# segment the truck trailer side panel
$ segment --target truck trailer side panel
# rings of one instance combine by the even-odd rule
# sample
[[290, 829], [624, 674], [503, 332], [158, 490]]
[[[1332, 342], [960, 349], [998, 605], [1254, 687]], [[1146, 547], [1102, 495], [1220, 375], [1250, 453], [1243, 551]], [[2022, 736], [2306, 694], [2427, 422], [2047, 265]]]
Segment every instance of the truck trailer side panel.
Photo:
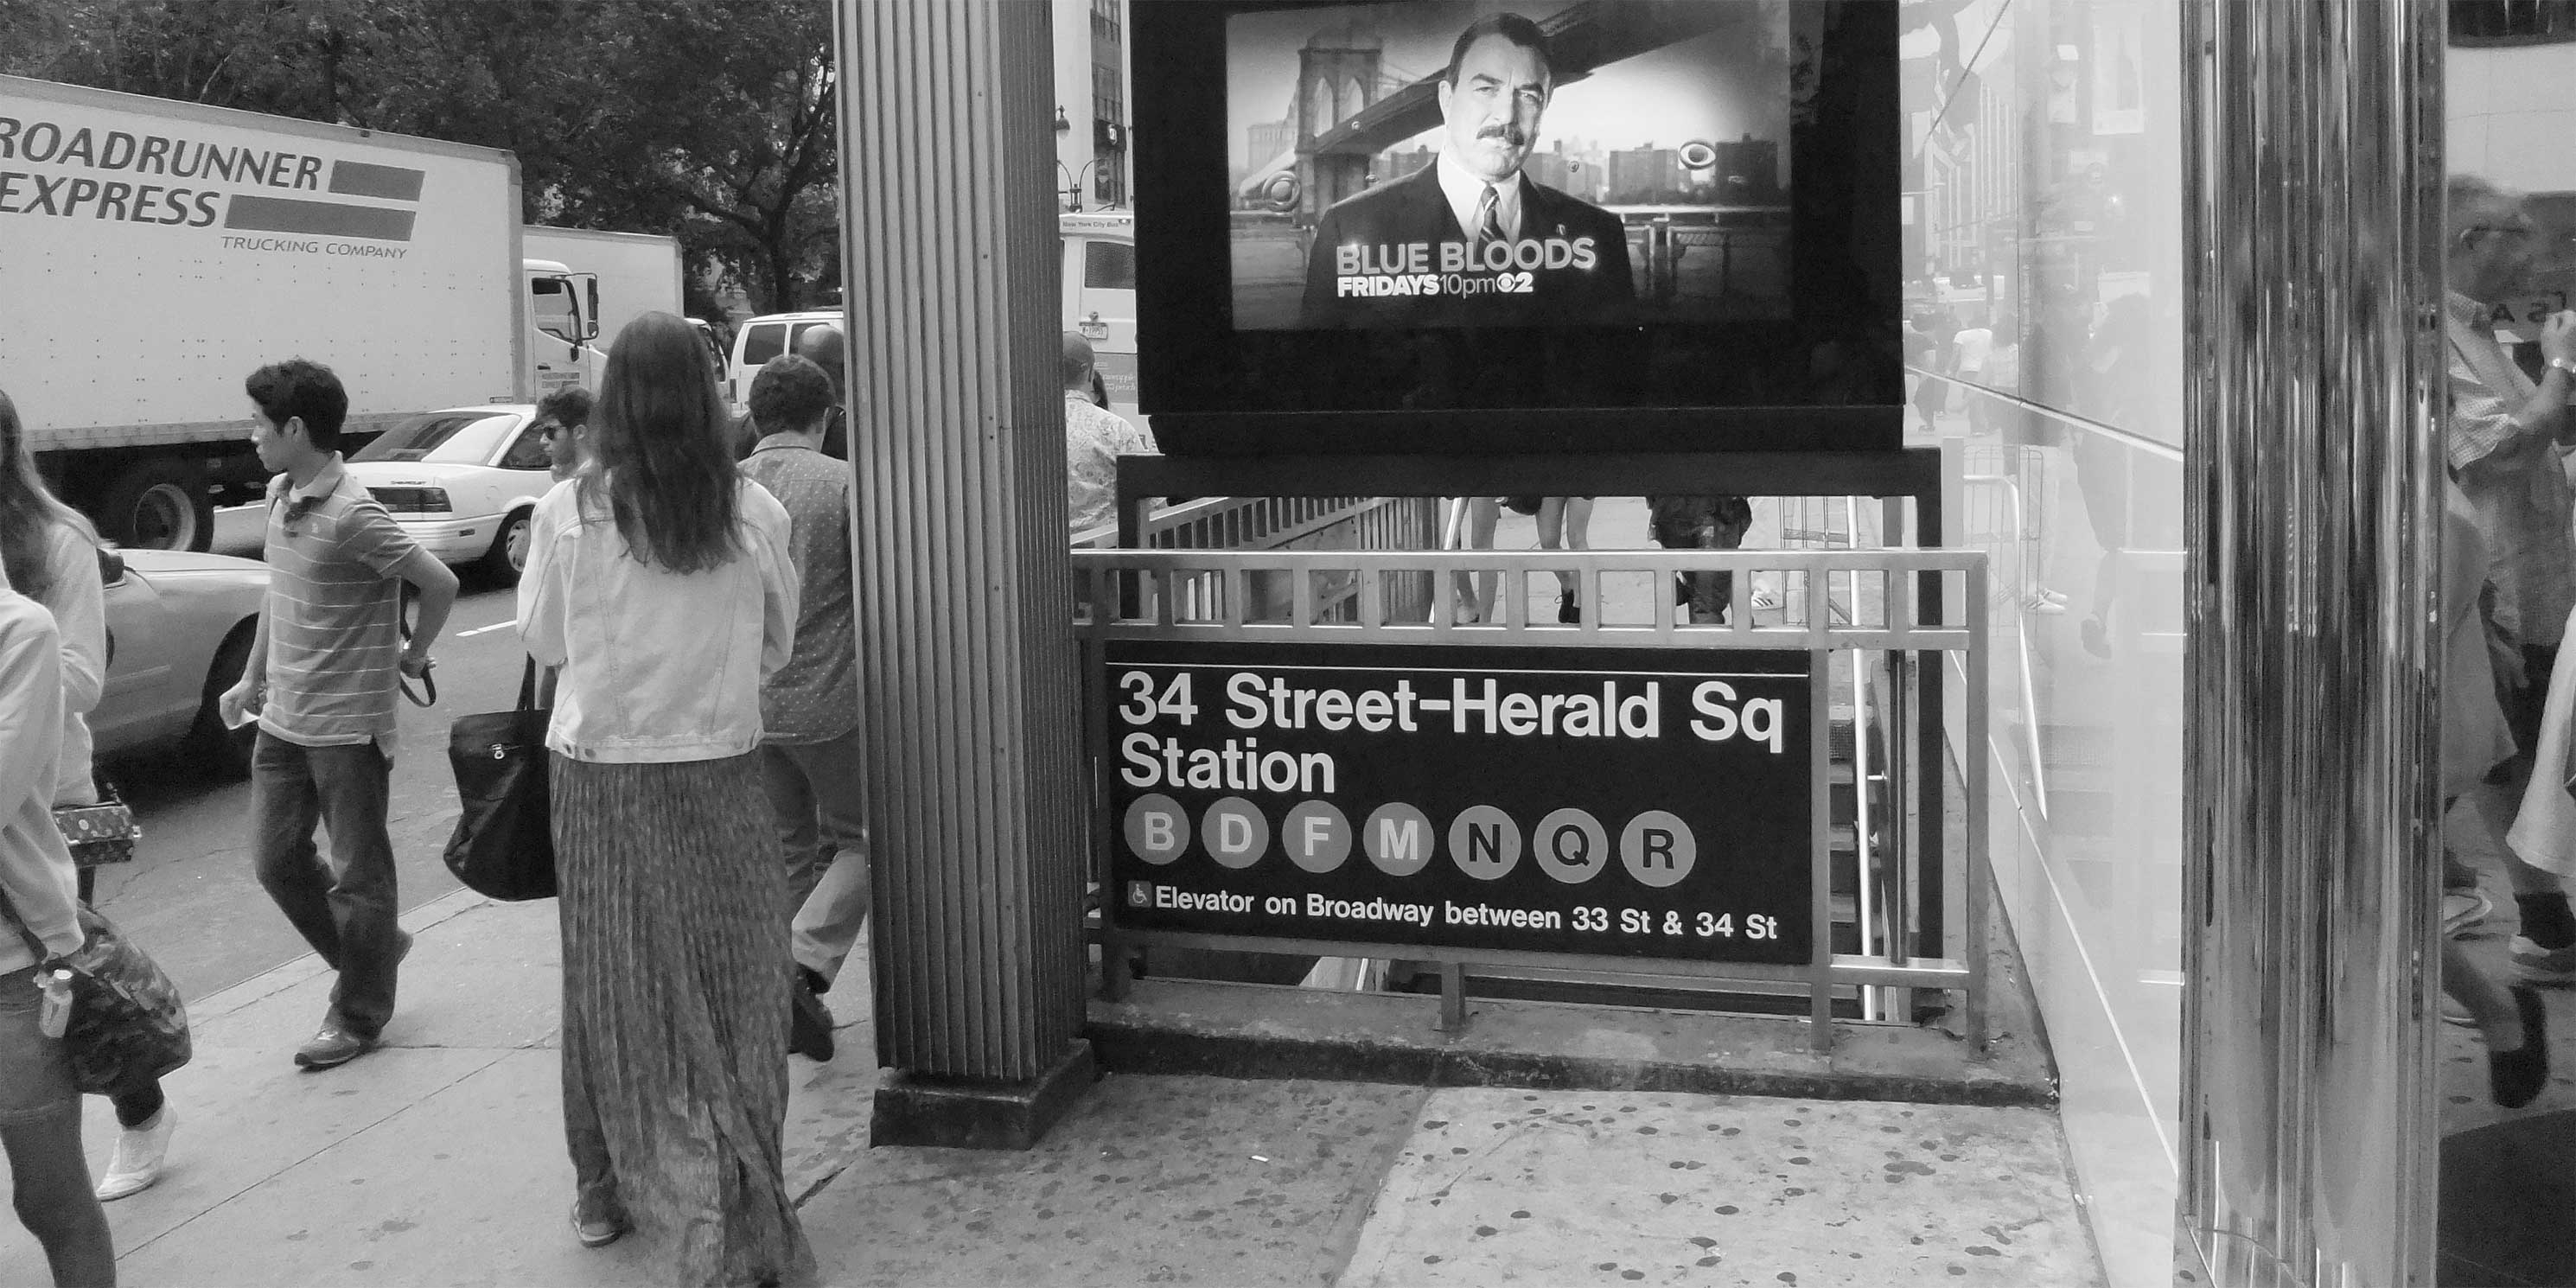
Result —
[[148, 461], [186, 471], [246, 450], [248, 405], [242, 380], [262, 364], [300, 355], [332, 367], [349, 392], [351, 429], [379, 428], [402, 416], [448, 405], [522, 397], [523, 306], [517, 250], [520, 212], [516, 158], [501, 151], [0, 76], [0, 300], [0, 378], [72, 499], [121, 534], [129, 516], [102, 513], [112, 476]]

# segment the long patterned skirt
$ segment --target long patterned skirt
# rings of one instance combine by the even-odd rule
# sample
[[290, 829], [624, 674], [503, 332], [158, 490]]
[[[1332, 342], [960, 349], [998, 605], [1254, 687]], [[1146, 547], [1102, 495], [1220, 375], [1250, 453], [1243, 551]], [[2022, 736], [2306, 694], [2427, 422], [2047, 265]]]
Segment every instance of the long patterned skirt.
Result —
[[600, 1214], [622, 1210], [680, 1284], [729, 1287], [807, 1278], [814, 1263], [783, 1178], [782, 1132], [788, 1094], [787, 1041], [792, 970], [783, 864], [768, 813], [756, 756], [678, 763], [614, 764], [580, 761], [551, 757], [552, 831], [557, 854], [563, 970], [562, 1049], [565, 1126], [582, 1196]]

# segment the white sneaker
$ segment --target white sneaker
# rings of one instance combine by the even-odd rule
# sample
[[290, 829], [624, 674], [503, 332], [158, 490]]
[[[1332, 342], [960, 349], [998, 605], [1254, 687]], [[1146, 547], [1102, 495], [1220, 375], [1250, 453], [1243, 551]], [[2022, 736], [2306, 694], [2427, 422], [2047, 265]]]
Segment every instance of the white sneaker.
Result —
[[141, 1126], [120, 1131], [105, 1175], [97, 1186], [96, 1197], [102, 1201], [112, 1201], [138, 1193], [157, 1182], [163, 1170], [169, 1142], [175, 1126], [175, 1110], [166, 1103], [154, 1117]]
[[2035, 592], [2025, 598], [2022, 605], [2023, 611], [2030, 614], [2049, 615], [2063, 615], [2067, 610], [2065, 603], [2052, 600], [2039, 593]]

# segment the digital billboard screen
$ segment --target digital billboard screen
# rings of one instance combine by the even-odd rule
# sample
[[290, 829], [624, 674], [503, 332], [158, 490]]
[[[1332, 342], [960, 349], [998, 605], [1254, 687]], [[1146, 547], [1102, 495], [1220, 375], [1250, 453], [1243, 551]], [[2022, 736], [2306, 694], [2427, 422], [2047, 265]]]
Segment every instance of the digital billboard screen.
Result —
[[1421, 0], [1357, 3], [1298, 0], [1134, 0], [1130, 10], [1134, 78], [1139, 402], [1166, 453], [1205, 455], [1891, 450], [1902, 438], [1901, 266], [1903, 131], [1897, 108], [1897, 11], [1893, 0]]
[[1783, 318], [1790, 313], [1792, 51], [1788, 8], [1783, 4], [1591, 5], [1591, 23], [1550, 31], [1511, 5], [1488, 3], [1371, 4], [1231, 15], [1226, 28], [1227, 133], [1234, 163], [1228, 191], [1234, 324], [1239, 329], [1561, 326]]

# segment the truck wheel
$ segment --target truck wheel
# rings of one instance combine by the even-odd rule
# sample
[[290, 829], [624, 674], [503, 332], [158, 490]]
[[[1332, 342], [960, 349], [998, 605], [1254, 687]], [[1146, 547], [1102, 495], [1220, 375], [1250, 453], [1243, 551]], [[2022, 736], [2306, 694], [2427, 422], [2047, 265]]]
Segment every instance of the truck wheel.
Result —
[[479, 561], [479, 567], [496, 586], [515, 586], [525, 566], [532, 530], [532, 510], [524, 507], [510, 513], [501, 524], [490, 548]]
[[183, 749], [190, 760], [207, 767], [216, 778], [235, 781], [248, 776], [257, 727], [255, 721], [235, 730], [225, 727], [218, 711], [220, 696], [239, 680], [248, 660], [255, 633], [255, 622], [245, 621], [236, 626], [215, 654], [201, 691], [201, 705]]
[[202, 472], [194, 463], [157, 456], [135, 463], [105, 489], [101, 512], [109, 538], [133, 548], [204, 551], [212, 544], [213, 504]]

